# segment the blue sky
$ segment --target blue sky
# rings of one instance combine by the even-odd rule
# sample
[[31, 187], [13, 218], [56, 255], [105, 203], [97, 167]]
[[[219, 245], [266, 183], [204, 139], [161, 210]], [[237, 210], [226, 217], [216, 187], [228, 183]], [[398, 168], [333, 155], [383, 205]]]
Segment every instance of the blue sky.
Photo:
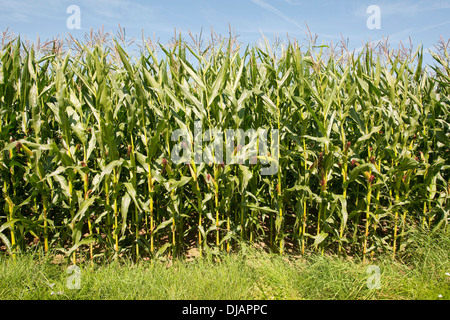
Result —
[[[218, 34], [227, 35], [231, 26], [241, 42], [253, 44], [262, 38], [261, 34], [273, 41], [276, 36], [286, 40], [286, 34], [302, 42], [306, 39], [306, 23], [312, 32], [318, 34], [320, 41], [337, 43], [344, 37], [349, 43], [350, 48], [359, 48], [363, 41], [377, 41], [389, 36], [391, 47], [396, 47], [399, 41], [409, 44], [410, 36], [414, 47], [422, 43], [425, 49], [432, 49], [441, 36], [447, 41], [450, 37], [450, 0], [410, 0], [406, 1], [380, 0], [305, 1], [301, 0], [238, 0], [224, 1], [212, 0], [170, 1], [116, 0], [0, 0], [0, 30], [4, 32], [8, 26], [13, 33], [34, 41], [39, 33], [41, 40], [69, 34], [81, 38], [92, 29], [97, 30], [103, 26], [105, 31], [116, 35], [119, 24], [125, 28], [127, 36], [140, 40], [143, 31], [145, 36], [158, 39], [163, 43], [167, 43], [174, 34], [174, 28], [188, 38], [188, 30], [197, 35], [203, 29], [203, 36], [209, 36], [211, 28]], [[81, 12], [81, 30], [69, 30], [66, 25], [66, 21], [70, 14], [65, 12], [69, 5], [79, 5]], [[381, 29], [370, 29], [365, 25], [369, 15], [366, 10], [369, 5], [378, 5], [381, 10]]]

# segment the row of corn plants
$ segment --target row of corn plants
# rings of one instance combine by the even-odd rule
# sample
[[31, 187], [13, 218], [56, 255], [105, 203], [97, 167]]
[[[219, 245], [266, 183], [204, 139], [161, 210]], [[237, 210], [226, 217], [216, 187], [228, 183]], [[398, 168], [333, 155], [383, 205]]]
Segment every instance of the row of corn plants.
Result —
[[[139, 257], [179, 256], [196, 247], [200, 255], [206, 250], [229, 252], [238, 248], [241, 241], [263, 244], [273, 251], [283, 253], [288, 249], [303, 253], [307, 250], [361, 255], [365, 260], [378, 252], [390, 253], [394, 257], [408, 245], [408, 234], [414, 230], [448, 231], [449, 214], [450, 116], [450, 72], [448, 54], [432, 54], [436, 64], [424, 66], [422, 48], [408, 57], [392, 54], [378, 55], [369, 47], [344, 59], [324, 55], [322, 49], [305, 49], [292, 42], [278, 51], [268, 45], [242, 48], [227, 39], [210, 51], [196, 50], [182, 41], [156, 49], [147, 45], [136, 55], [130, 55], [117, 43], [91, 46], [74, 53], [39, 53], [16, 38], [1, 49], [0, 94], [0, 180], [2, 188], [0, 203], [0, 236], [4, 249], [13, 255], [34, 245], [47, 251], [63, 253], [75, 263], [80, 258], [92, 260], [130, 254]], [[231, 155], [243, 154], [243, 161], [236, 163], [191, 161], [175, 164], [171, 153], [178, 141], [172, 141], [172, 133], [181, 128], [194, 134], [196, 125], [201, 127], [204, 145], [184, 144], [183, 148], [206, 152], [214, 131], [259, 129], [280, 130], [275, 142], [268, 134], [268, 142], [277, 145], [279, 156], [275, 175], [262, 175], [261, 171], [274, 151], [253, 158], [246, 140], [221, 141], [235, 148]]]

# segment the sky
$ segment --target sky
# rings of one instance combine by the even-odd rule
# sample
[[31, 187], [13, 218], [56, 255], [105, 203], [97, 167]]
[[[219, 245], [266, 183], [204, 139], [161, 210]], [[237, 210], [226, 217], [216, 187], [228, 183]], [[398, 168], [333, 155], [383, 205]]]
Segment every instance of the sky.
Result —
[[[239, 42], [252, 45], [265, 37], [273, 43], [277, 37], [282, 40], [295, 39], [301, 43], [306, 42], [308, 29], [318, 36], [318, 43], [338, 43], [344, 39], [350, 49], [360, 50], [363, 43], [370, 41], [376, 42], [388, 37], [392, 48], [397, 48], [400, 41], [409, 45], [411, 41], [414, 48], [421, 44], [425, 52], [429, 49], [434, 50], [441, 36], [447, 42], [450, 37], [450, 0], [410, 0], [406, 1], [384, 0], [343, 0], [339, 1], [321, 0], [312, 1], [294, 0], [193, 0], [187, 1], [105, 0], [0, 0], [0, 31], [6, 30], [34, 42], [39, 35], [41, 41], [70, 34], [81, 39], [92, 29], [96, 31], [103, 27], [105, 32], [116, 35], [120, 25], [124, 29], [127, 38], [135, 38], [138, 44], [143, 36], [168, 44], [175, 31], [188, 39], [190, 32], [197, 35], [201, 32], [204, 38], [211, 34], [211, 28], [217, 34], [228, 36], [230, 28], [237, 35]], [[67, 23], [73, 12], [67, 13], [67, 8], [73, 4], [80, 8], [80, 29], [69, 29]], [[367, 12], [370, 5], [376, 5], [380, 9], [379, 20], [373, 20], [373, 11]], [[368, 28], [367, 20], [380, 21], [379, 28]]]

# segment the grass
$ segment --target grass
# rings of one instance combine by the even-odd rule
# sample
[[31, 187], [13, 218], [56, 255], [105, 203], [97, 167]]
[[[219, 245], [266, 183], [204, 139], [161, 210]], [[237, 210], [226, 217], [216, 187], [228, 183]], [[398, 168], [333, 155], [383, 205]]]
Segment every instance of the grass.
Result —
[[[424, 233], [413, 236], [414, 242], [404, 254], [393, 261], [390, 255], [381, 256], [368, 263], [363, 263], [361, 258], [345, 259], [341, 257], [322, 255], [312, 252], [300, 257], [275, 255], [245, 244], [238, 253], [218, 255], [206, 255], [189, 260], [163, 261], [141, 261], [134, 263], [130, 258], [92, 266], [90, 263], [80, 264], [81, 272], [81, 288], [77, 290], [69, 290], [66, 285], [69, 275], [66, 271], [68, 262], [57, 263], [49, 258], [38, 258], [36, 254], [17, 255], [15, 261], [8, 256], [1, 256], [0, 265], [0, 299], [7, 299], [157, 299], [188, 300], [236, 300], [251, 299], [264, 300], [277, 299], [286, 300], [307, 299], [311, 300], [324, 299], [354, 300], [358, 299], [450, 299], [450, 265], [450, 240], [448, 236]], [[380, 266], [381, 288], [370, 290], [367, 286], [368, 273], [367, 268], [370, 264]]]

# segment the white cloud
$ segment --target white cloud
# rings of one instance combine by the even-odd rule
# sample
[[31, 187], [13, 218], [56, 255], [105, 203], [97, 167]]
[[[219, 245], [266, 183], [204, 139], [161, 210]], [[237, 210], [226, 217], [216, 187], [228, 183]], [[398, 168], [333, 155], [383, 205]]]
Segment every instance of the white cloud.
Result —
[[304, 1], [294, 0], [282, 0], [285, 2], [289, 4], [294, 6], [303, 5], [304, 3]]
[[295, 20], [289, 17], [283, 13], [278, 9], [271, 5], [267, 3], [262, 0], [252, 0], [252, 2], [266, 10], [269, 11], [278, 16], [287, 22], [293, 24], [300, 29], [303, 30], [303, 27]]
[[420, 29], [414, 32], [415, 33], [417, 33], [426, 31], [440, 27], [446, 25], [450, 23], [450, 20], [437, 24], [430, 25]]
[[110, 18], [118, 18], [121, 17], [117, 14], [112, 12], [113, 11], [105, 10], [96, 10], [97, 13], [103, 16]]
[[[439, 10], [450, 9], [450, 1], [424, 1], [422, 0], [414, 3], [410, 3], [413, 1], [385, 1], [376, 4], [381, 8], [381, 13], [383, 16], [398, 15], [409, 15], [413, 16], [422, 13], [426, 12]], [[360, 5], [355, 13], [355, 14], [359, 16], [367, 16], [366, 9], [367, 6]]]
[[[65, 10], [66, 6], [65, 6], [60, 2], [56, 0], [49, 0], [45, 2], [45, 5], [43, 5], [42, 1], [23, 0], [19, 3], [15, 1], [0, 0], [0, 11], [5, 18], [5, 21], [10, 22], [25, 22], [27, 23], [35, 21], [36, 18], [44, 18], [48, 20], [61, 19], [65, 18], [66, 13]], [[61, 11], [61, 14], [55, 14], [60, 11]]]

